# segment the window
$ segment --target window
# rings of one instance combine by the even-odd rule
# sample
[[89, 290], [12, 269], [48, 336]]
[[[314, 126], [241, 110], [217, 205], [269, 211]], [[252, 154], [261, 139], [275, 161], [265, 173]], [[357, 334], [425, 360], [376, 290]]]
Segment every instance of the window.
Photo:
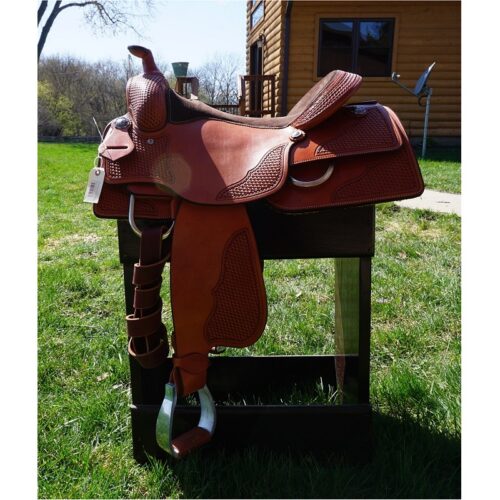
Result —
[[354, 72], [364, 76], [389, 76], [391, 72], [394, 31], [394, 19], [321, 19], [320, 23], [318, 61], [318, 76], [324, 76], [329, 72], [336, 69]]
[[251, 30], [252, 29], [260, 22], [264, 15], [264, 3], [265, 2], [261, 1], [255, 6], [255, 2], [252, 2], [252, 9], [250, 21], [251, 26]]

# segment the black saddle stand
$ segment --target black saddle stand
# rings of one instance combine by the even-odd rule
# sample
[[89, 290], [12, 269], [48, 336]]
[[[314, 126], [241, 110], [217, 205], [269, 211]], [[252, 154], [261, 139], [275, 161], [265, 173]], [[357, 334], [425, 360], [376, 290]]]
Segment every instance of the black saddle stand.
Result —
[[[262, 259], [335, 258], [335, 355], [307, 356], [246, 356], [242, 357], [212, 356], [208, 377], [208, 385], [217, 403], [217, 429], [208, 450], [220, 447], [229, 448], [255, 445], [275, 449], [289, 449], [315, 453], [340, 453], [356, 460], [368, 460], [371, 454], [371, 407], [369, 401], [370, 325], [371, 258], [374, 254], [375, 214], [373, 206], [324, 210], [316, 213], [289, 215], [276, 212], [266, 202], [256, 202], [248, 207]], [[130, 357], [132, 400], [131, 410], [134, 458], [141, 463], [146, 462], [148, 455], [164, 459], [168, 455], [156, 444], [155, 423], [171, 368], [171, 359], [152, 371], [144, 369]], [[293, 387], [318, 384], [341, 390], [342, 396], [341, 404], [316, 405], [286, 404], [233, 404], [229, 401], [264, 401], [269, 392], [288, 391]], [[118, 221], [120, 260], [123, 265], [127, 314], [132, 312], [133, 289], [131, 282], [133, 266], [138, 259], [138, 240], [126, 221]], [[199, 416], [197, 407], [178, 404], [176, 411], [176, 424], [179, 432], [195, 426]]]

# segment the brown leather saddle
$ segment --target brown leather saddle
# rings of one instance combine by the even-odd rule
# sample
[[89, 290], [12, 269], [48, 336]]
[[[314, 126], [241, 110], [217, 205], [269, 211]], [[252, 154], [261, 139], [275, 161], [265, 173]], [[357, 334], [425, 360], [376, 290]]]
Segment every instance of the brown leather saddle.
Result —
[[[345, 105], [361, 84], [361, 76], [341, 71], [333, 71], [316, 84], [296, 105], [287, 116], [275, 118], [250, 118], [226, 114], [197, 101], [187, 100], [174, 92], [156, 66], [150, 50], [132, 45], [129, 52], [142, 59], [144, 73], [129, 79], [126, 89], [128, 112], [108, 124], [98, 152], [105, 172], [103, 189], [93, 211], [97, 217], [128, 218], [134, 230], [140, 237], [140, 259], [134, 270], [134, 313], [127, 317], [129, 352], [144, 368], [157, 367], [169, 354], [169, 344], [165, 327], [162, 322], [161, 277], [165, 263], [170, 262], [171, 305], [174, 328], [172, 335], [173, 369], [157, 422], [157, 440], [160, 446], [174, 456], [180, 457], [210, 440], [215, 428], [215, 407], [206, 384], [209, 354], [220, 346], [245, 347], [257, 342], [265, 327], [267, 318], [266, 296], [261, 263], [246, 206], [250, 202], [263, 198], [276, 209], [290, 213], [383, 202], [419, 196], [424, 188], [418, 164], [400, 121], [391, 110], [374, 101]], [[173, 439], [172, 430], [176, 398], [198, 391], [202, 415], [198, 427]], [[158, 224], [139, 230], [135, 219], [157, 220]]]

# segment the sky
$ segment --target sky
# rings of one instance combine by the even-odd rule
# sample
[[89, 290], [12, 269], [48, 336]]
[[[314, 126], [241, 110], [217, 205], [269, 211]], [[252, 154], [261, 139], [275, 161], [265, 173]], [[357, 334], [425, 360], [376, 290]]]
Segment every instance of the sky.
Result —
[[[241, 56], [243, 64], [245, 59], [246, 27], [246, 0], [175, 0], [157, 1], [156, 14], [148, 21], [144, 30], [144, 38], [140, 38], [132, 31], [114, 36], [110, 33], [104, 34], [95, 33], [85, 23], [81, 8], [68, 8], [57, 17], [47, 39], [42, 56], [48, 56], [58, 54], [65, 55], [69, 54], [91, 61], [110, 59], [118, 61], [127, 58], [127, 46], [134, 44], [146, 46], [152, 50], [156, 59], [166, 62], [188, 61], [191, 67], [199, 66], [212, 57], [216, 53], [235, 53]], [[49, 0], [49, 11], [54, 2]]]

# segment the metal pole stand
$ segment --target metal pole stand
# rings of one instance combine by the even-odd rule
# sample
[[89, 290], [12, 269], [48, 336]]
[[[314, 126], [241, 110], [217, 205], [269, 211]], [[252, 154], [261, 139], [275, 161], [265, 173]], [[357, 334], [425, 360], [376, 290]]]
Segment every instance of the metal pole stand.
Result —
[[400, 76], [397, 72], [393, 72], [391, 76], [392, 81], [404, 90], [417, 98], [419, 106], [422, 106], [421, 100], [426, 97], [426, 107], [424, 120], [424, 124], [422, 148], [422, 158], [425, 158], [427, 145], [428, 125], [430, 110], [430, 104], [432, 92], [432, 88], [427, 86], [427, 82], [431, 74], [436, 62], [433, 62], [420, 76], [415, 85], [414, 89], [409, 88], [400, 82]]
[[[422, 158], [425, 158], [426, 154], [427, 143], [428, 129], [428, 125], [430, 110], [430, 105], [432, 93], [432, 88], [427, 88], [427, 91], [425, 95], [426, 99], [426, 106], [424, 122], [423, 140], [422, 147]], [[420, 105], [420, 98], [419, 103]]]

